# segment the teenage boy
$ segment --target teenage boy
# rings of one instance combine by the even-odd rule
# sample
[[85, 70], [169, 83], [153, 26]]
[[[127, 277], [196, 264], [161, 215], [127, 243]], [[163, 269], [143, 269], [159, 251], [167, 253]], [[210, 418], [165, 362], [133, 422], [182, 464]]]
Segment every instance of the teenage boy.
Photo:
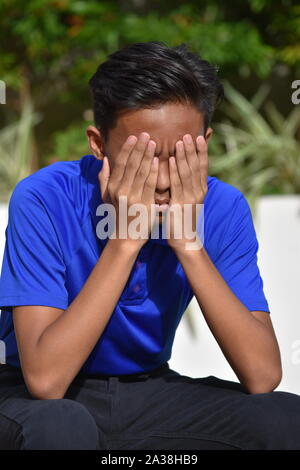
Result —
[[[86, 129], [92, 154], [73, 161], [55, 163], [36, 172], [18, 183], [11, 197], [0, 288], [1, 321], [0, 336], [6, 347], [6, 364], [0, 366], [0, 447], [10, 449], [300, 449], [300, 398], [295, 394], [274, 390], [281, 381], [281, 359], [257, 263], [258, 244], [248, 203], [239, 189], [208, 175], [207, 144], [212, 134], [210, 124], [213, 112], [224, 93], [215, 68], [182, 45], [173, 47], [155, 41], [129, 45], [111, 55], [97, 70], [90, 82], [93, 98], [95, 125]], [[237, 382], [226, 381], [213, 376], [192, 378], [170, 369], [169, 363], [175, 331], [194, 294], [213, 335], [238, 378]], [[187, 237], [184, 230], [180, 238], [175, 236], [176, 228], [181, 225], [179, 214], [170, 216], [168, 238], [160, 229], [158, 238], [150, 237], [154, 226], [163, 227], [173, 207], [185, 208], [185, 204], [191, 208], [192, 226], [198, 230], [200, 217], [204, 214], [204, 236]], [[121, 203], [124, 199], [128, 205], [127, 224], [136, 229], [133, 204], [144, 204], [143, 237], [121, 237]], [[109, 204], [116, 214], [110, 237], [103, 238], [103, 203]], [[198, 244], [196, 249], [187, 249], [190, 242]]]

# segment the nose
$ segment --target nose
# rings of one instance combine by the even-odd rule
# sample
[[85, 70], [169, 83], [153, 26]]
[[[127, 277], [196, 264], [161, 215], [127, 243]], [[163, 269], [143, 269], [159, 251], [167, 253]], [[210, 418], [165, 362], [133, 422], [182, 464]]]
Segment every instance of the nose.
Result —
[[168, 164], [168, 160], [160, 160], [159, 162], [158, 177], [156, 187], [156, 193], [161, 195], [164, 196], [169, 194], [170, 184], [169, 171]]

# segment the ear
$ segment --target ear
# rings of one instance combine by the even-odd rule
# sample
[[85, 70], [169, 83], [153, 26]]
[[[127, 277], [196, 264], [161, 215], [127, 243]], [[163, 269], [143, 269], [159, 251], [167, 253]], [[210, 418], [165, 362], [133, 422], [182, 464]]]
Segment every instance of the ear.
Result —
[[105, 156], [104, 141], [101, 131], [94, 126], [93, 125], [89, 125], [86, 130], [86, 133], [89, 145], [90, 148], [95, 157], [100, 160], [103, 160], [104, 156]]
[[208, 143], [213, 133], [213, 129], [209, 127], [206, 132], [205, 137], [206, 142]]

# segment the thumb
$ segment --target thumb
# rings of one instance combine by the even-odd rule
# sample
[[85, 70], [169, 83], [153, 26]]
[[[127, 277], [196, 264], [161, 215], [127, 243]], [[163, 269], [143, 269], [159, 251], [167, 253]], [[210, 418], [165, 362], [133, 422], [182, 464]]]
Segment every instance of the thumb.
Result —
[[100, 184], [101, 197], [104, 202], [106, 202], [108, 197], [107, 190], [107, 188], [110, 176], [110, 169], [108, 159], [105, 155], [103, 159], [103, 164], [101, 169], [98, 175], [99, 184]]

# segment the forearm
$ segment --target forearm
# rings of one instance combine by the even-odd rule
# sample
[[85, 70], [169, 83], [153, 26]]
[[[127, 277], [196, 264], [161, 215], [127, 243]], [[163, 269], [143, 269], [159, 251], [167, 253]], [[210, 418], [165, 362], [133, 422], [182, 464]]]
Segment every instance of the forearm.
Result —
[[278, 377], [278, 372], [281, 368], [281, 361], [279, 348], [275, 337], [263, 323], [254, 317], [232, 292], [210, 259], [203, 247], [201, 250], [190, 251], [184, 250], [177, 252], [177, 256], [183, 267], [202, 312], [209, 327], [224, 354], [240, 381], [251, 391], [265, 391], [272, 388], [274, 377]]
[[46, 328], [36, 344], [35, 356], [37, 360], [35, 368], [35, 376], [43, 378], [43, 383], [47, 384], [45, 388], [55, 397], [63, 395], [96, 344], [105, 328], [117, 303], [127, 281], [139, 250], [119, 244], [117, 240], [109, 240], [100, 257], [80, 292], [61, 316]]

